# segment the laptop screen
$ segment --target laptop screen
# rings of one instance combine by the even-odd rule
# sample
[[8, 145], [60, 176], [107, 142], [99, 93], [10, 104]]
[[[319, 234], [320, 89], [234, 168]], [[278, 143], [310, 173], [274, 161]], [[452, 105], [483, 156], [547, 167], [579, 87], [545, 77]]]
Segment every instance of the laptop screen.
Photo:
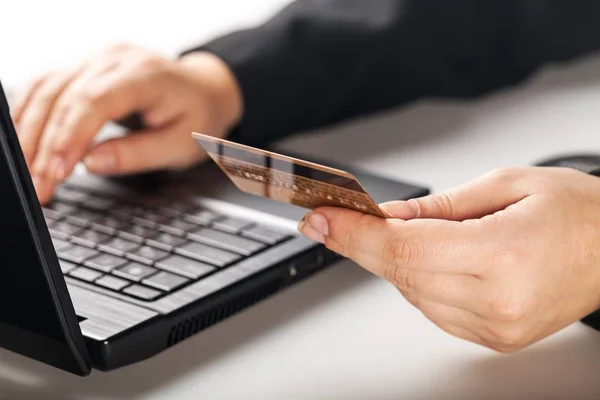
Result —
[[0, 346], [24, 355], [79, 374], [86, 373], [78, 347], [83, 347], [83, 341], [59, 266], [39, 206], [37, 202], [9, 115], [3, 92], [0, 85]]

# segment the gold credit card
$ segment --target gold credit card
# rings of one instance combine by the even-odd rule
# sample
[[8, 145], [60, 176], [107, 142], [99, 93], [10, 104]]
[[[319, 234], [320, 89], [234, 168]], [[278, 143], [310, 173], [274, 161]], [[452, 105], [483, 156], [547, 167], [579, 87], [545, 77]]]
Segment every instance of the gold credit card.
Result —
[[276, 201], [291, 204], [309, 209], [313, 209], [324, 206], [341, 207], [384, 218], [387, 216], [353, 175], [347, 172], [244, 145], [194, 132], [193, 137], [239, 189], [250, 194], [264, 197]]

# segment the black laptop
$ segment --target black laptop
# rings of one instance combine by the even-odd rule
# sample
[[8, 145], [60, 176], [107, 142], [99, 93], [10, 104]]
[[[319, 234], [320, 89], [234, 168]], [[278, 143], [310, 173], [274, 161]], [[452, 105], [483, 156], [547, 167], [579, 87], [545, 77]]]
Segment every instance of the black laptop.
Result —
[[[0, 346], [83, 377], [93, 369], [108, 371], [148, 358], [336, 262], [337, 257], [321, 245], [308, 241], [297, 233], [296, 226], [306, 210], [245, 194], [238, 190], [211, 161], [185, 173], [144, 175], [132, 179], [108, 180], [77, 173], [58, 189], [51, 204], [40, 207], [11, 119], [5, 93], [0, 84], [0, 266]], [[411, 198], [428, 194], [426, 188], [367, 175], [343, 166], [360, 180], [377, 201]]]

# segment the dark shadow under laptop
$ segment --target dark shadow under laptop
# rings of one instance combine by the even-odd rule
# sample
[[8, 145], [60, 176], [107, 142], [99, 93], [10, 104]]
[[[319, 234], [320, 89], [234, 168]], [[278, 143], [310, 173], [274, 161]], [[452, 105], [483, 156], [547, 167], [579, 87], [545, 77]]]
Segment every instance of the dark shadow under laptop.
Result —
[[[146, 359], [166, 349], [334, 263], [338, 257], [321, 245], [308, 241], [297, 233], [296, 226], [306, 210], [242, 193], [210, 162], [188, 172], [176, 174], [155, 174], [127, 181], [103, 179], [77, 174], [59, 188], [52, 202], [43, 208], [39, 205], [11, 120], [5, 94], [0, 84], [0, 261], [3, 272], [0, 282], [0, 346], [12, 351], [79, 375], [86, 375], [94, 368], [107, 371]], [[411, 198], [428, 194], [427, 188], [380, 178], [343, 167], [356, 176], [377, 201]]]

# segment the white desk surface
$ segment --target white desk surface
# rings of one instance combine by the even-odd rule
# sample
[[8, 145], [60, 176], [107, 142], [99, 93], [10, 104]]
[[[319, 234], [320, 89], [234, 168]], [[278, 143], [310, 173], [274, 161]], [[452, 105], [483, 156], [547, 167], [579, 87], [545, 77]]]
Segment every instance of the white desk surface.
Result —
[[[324, 273], [290, 289], [152, 359], [112, 373], [95, 372], [85, 380], [0, 350], [0, 398], [121, 399], [586, 399], [600, 398], [600, 334], [577, 324], [522, 352], [507, 357], [453, 338], [436, 328], [403, 300], [394, 289], [349, 262], [343, 262]], [[600, 150], [600, 59], [589, 59], [572, 65], [544, 71], [525, 85], [469, 103], [423, 103], [383, 116], [316, 135], [287, 140], [287, 146], [321, 156], [330, 156], [388, 176], [428, 184], [436, 191], [452, 187], [498, 166], [526, 165], [561, 152]], [[104, 1], [100, 7], [87, 2], [56, 1], [22, 1], [3, 4], [0, 26], [0, 76], [6, 85], [18, 85], [30, 77], [53, 67], [72, 64], [87, 54], [115, 42], [127, 41], [170, 53], [226, 31], [261, 20], [287, 0], [220, 0], [216, 2], [180, 0], [166, 2]]]

